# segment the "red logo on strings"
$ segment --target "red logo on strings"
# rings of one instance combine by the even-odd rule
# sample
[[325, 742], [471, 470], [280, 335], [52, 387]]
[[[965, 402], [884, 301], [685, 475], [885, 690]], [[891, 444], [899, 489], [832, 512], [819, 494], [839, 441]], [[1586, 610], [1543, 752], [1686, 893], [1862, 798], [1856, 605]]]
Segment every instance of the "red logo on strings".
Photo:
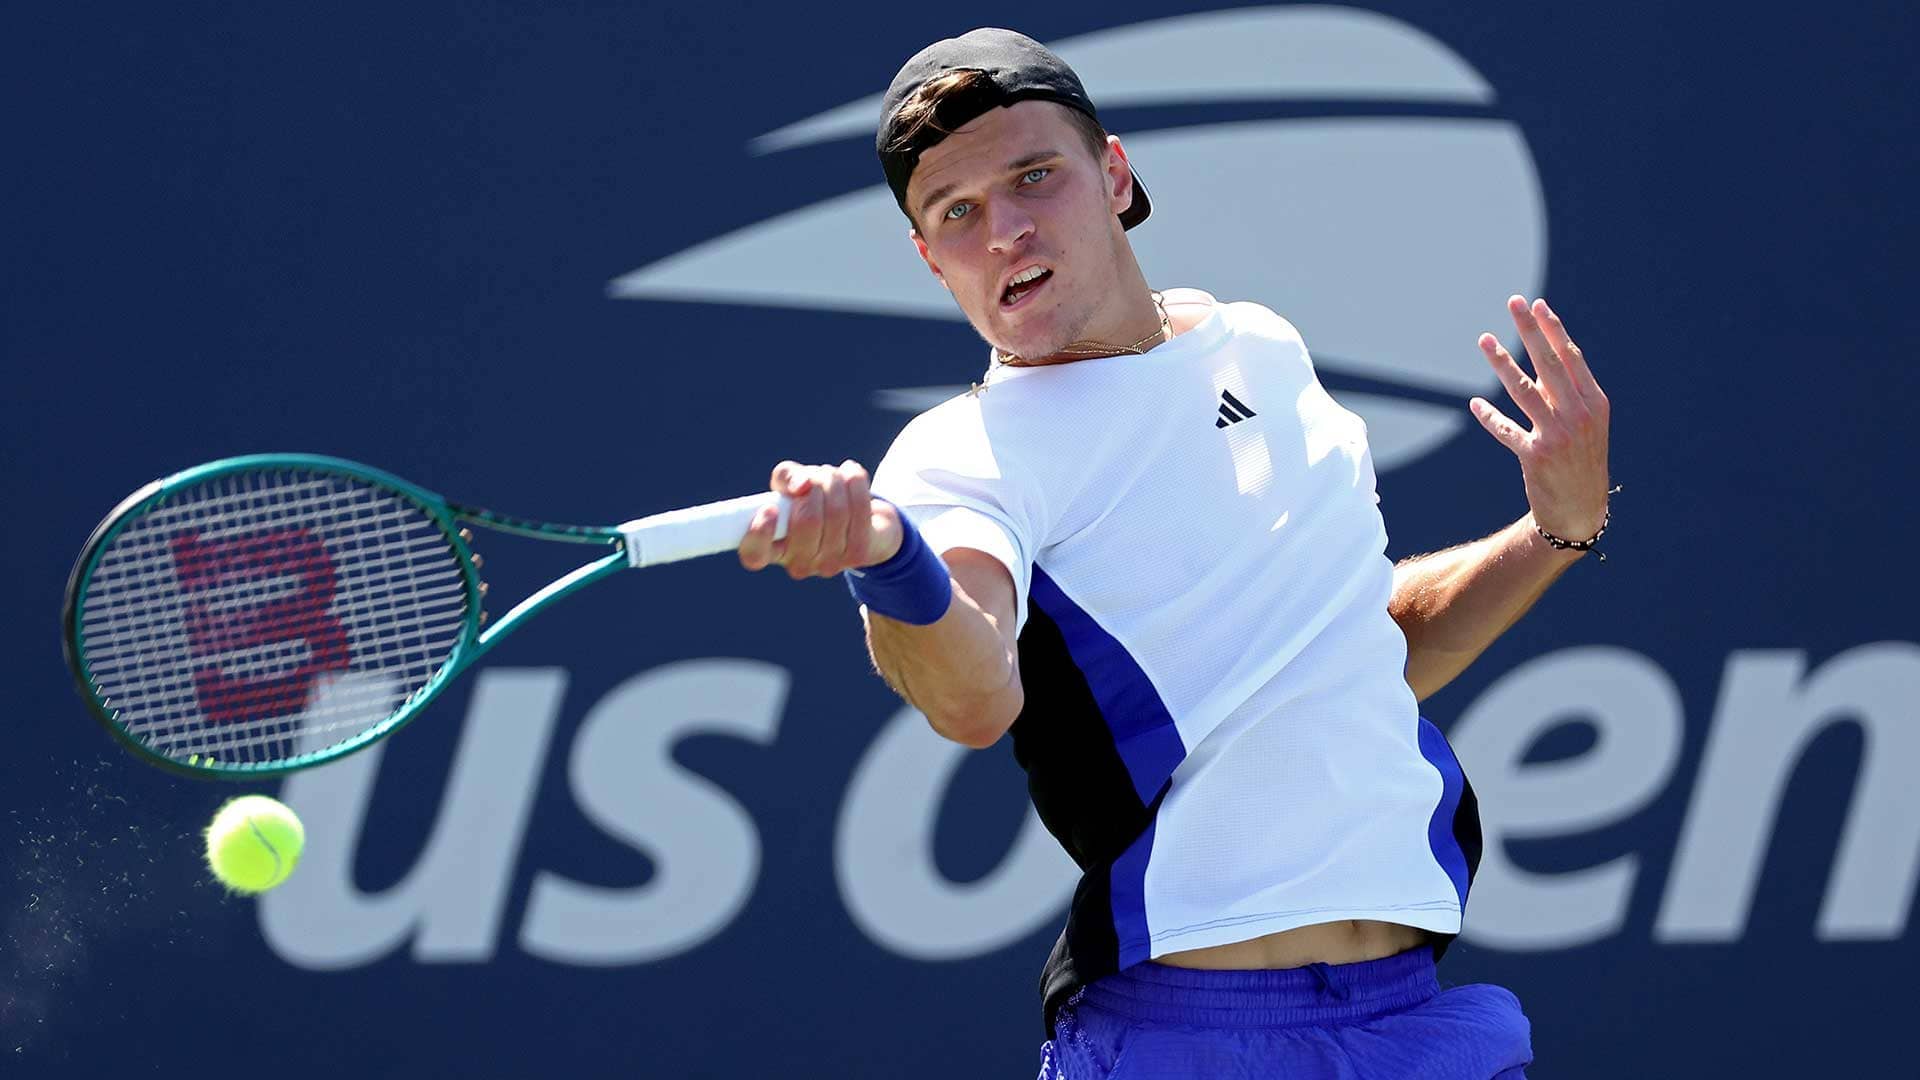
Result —
[[[190, 598], [185, 620], [192, 656], [206, 662], [194, 672], [195, 695], [203, 712], [216, 723], [255, 720], [302, 711], [307, 705], [313, 681], [320, 672], [348, 668], [349, 654], [344, 628], [329, 610], [337, 588], [337, 572], [322, 543], [304, 528], [294, 527], [223, 539], [202, 540], [196, 532], [182, 532], [171, 539], [171, 552], [178, 579]], [[269, 675], [227, 672], [217, 659], [233, 652], [304, 640], [308, 656], [297, 667]], [[295, 587], [262, 600], [251, 599], [239, 585], [271, 579], [291, 579]]]

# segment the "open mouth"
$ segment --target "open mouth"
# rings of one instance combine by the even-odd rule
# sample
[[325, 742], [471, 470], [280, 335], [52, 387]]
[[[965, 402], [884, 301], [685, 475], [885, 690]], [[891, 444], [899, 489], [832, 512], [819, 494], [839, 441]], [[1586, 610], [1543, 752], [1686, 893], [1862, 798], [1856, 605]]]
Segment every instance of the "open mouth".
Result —
[[1052, 277], [1052, 271], [1038, 267], [1033, 267], [1016, 275], [1003, 292], [1000, 299], [1000, 304], [1004, 311], [1019, 306], [1022, 302], [1040, 289]]

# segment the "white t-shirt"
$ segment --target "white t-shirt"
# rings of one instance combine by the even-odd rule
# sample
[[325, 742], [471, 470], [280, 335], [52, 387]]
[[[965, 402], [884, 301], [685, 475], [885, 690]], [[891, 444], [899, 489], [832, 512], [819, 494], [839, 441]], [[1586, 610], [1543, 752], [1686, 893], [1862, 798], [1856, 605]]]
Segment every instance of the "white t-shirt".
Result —
[[1199, 325], [1146, 353], [1039, 367], [994, 367], [981, 391], [944, 402], [910, 422], [877, 469], [872, 489], [908, 511], [934, 549], [977, 548], [1006, 564], [1016, 586], [1025, 707], [1011, 734], [1040, 816], [1086, 872], [1048, 976], [1050, 996], [1152, 957], [1334, 920], [1375, 919], [1455, 934], [1478, 845], [1478, 822], [1457, 765], [1438, 732], [1422, 720], [1404, 676], [1406, 641], [1387, 611], [1393, 577], [1363, 422], [1324, 392], [1296, 329], [1263, 305], [1219, 302]]

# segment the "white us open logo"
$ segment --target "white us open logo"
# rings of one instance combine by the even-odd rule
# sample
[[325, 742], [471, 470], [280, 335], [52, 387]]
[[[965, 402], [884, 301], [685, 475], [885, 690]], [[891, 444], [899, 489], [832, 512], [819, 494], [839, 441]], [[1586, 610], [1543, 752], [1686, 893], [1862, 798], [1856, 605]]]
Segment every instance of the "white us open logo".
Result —
[[[1502, 316], [1501, 301], [1511, 293], [1538, 295], [1545, 271], [1546, 209], [1531, 154], [1517, 125], [1493, 115], [1493, 88], [1458, 55], [1423, 32], [1384, 15], [1347, 8], [1289, 6], [1202, 13], [1137, 23], [1062, 40], [1052, 45], [1079, 73], [1121, 135], [1155, 198], [1154, 219], [1132, 236], [1150, 280], [1265, 303], [1299, 326], [1338, 399], [1366, 419], [1375, 463], [1382, 471], [1419, 458], [1467, 424], [1466, 398], [1498, 387], [1472, 342]], [[608, 290], [616, 298], [691, 300], [961, 321], [953, 301], [926, 274], [908, 272], [902, 219], [884, 183], [781, 214], [674, 254], [615, 279]], [[763, 155], [830, 141], [870, 138], [880, 107], [876, 93], [752, 139], [748, 151]], [[1287, 116], [1151, 130], [1124, 127], [1127, 109], [1237, 103], [1286, 105]], [[918, 412], [961, 388], [930, 385], [881, 391], [882, 406]]]

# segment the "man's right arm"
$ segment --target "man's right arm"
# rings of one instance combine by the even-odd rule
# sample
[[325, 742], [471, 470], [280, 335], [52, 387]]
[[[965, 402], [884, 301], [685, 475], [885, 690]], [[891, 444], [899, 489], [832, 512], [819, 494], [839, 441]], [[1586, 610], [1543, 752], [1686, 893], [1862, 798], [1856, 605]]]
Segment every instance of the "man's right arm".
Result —
[[995, 557], [971, 548], [952, 548], [943, 555], [953, 582], [953, 597], [947, 612], [933, 624], [918, 626], [864, 611], [869, 652], [880, 675], [903, 697], [922, 711], [941, 736], [978, 749], [996, 742], [1020, 714], [1024, 698], [1018, 670], [1014, 584], [1006, 567]]
[[[1015, 592], [1011, 574], [997, 558], [970, 548], [952, 548], [943, 554], [953, 586], [948, 610], [930, 625], [915, 625], [865, 611], [869, 652], [885, 681], [926, 715], [936, 732], [973, 748], [992, 744], [1010, 727], [1024, 703], [1017, 665]], [[794, 578], [827, 577], [885, 562], [899, 550], [903, 534], [898, 511], [889, 503], [871, 499], [866, 470], [851, 460], [838, 467], [804, 466], [788, 461], [774, 468], [769, 487], [793, 500], [786, 539], [773, 540], [776, 513], [771, 508], [758, 514], [738, 550], [743, 567], [756, 571], [778, 563]]]

